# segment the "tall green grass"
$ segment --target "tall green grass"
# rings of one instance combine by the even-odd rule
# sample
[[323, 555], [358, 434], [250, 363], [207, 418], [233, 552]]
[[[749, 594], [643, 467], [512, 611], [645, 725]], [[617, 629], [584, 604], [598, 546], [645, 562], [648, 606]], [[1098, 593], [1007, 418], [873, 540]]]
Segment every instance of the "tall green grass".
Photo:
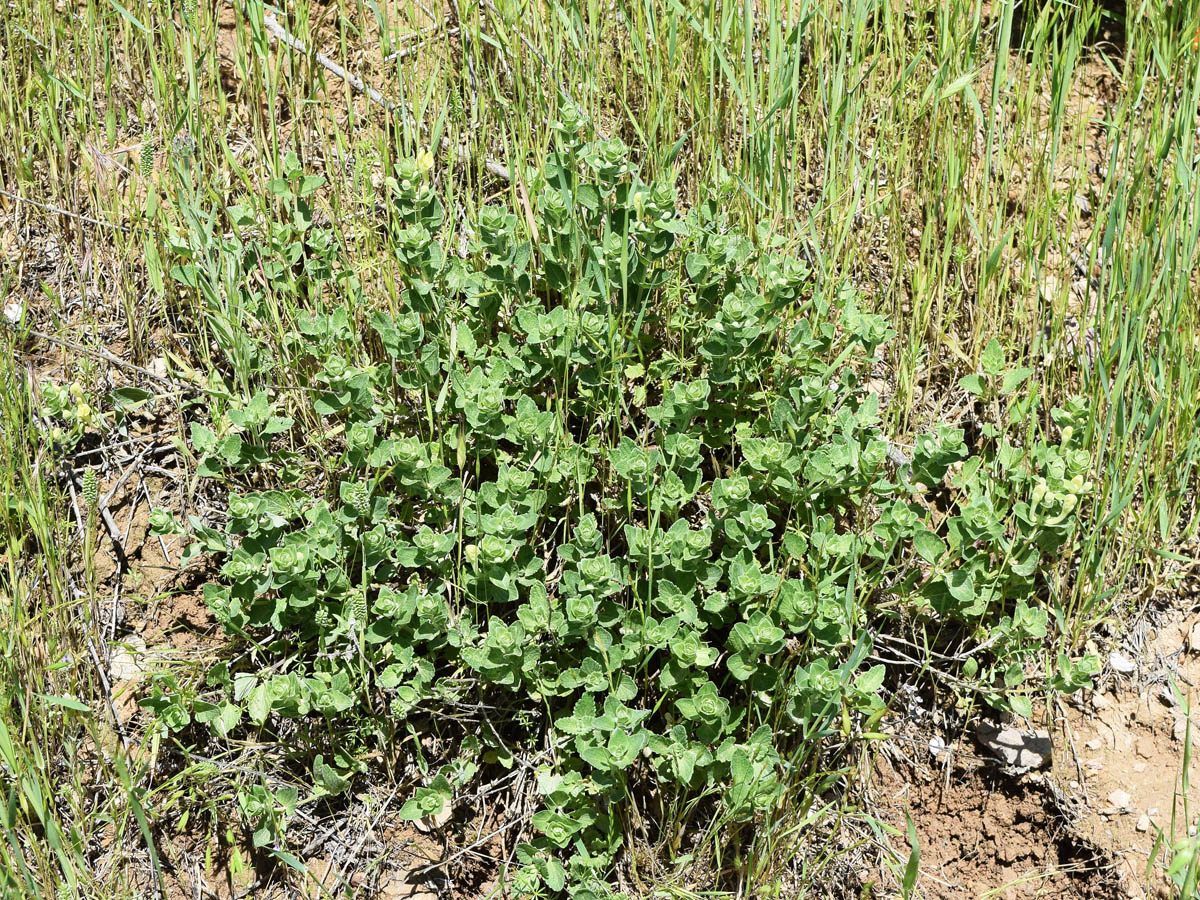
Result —
[[[115, 718], [102, 676], [95, 597], [82, 575], [71, 576], [72, 561], [66, 551], [76, 536], [76, 522], [63, 513], [68, 501], [52, 484], [53, 465], [40, 445], [39, 420], [25, 371], [9, 364], [0, 373], [0, 488], [6, 500], [0, 507], [0, 626], [5, 636], [0, 668], [0, 891], [5, 897], [85, 897], [125, 890], [129, 874], [120, 860], [131, 856], [145, 860], [156, 873], [158, 862], [143, 802], [142, 773], [128, 752], [127, 737]], [[97, 851], [100, 840], [110, 849], [106, 861], [98, 867]], [[4, 354], [13, 359], [17, 350], [5, 336]]]

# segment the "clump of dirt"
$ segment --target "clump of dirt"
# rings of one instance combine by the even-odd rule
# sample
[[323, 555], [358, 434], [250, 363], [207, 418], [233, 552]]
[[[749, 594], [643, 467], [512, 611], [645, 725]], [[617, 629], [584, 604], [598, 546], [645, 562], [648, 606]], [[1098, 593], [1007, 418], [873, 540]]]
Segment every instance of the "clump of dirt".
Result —
[[965, 897], [986, 897], [1001, 900], [1043, 896], [1075, 900], [1123, 897], [1106, 855], [1079, 838], [1045, 779], [1039, 776], [1012, 777], [989, 765], [970, 764], [947, 769], [928, 767], [914, 761], [881, 759], [875, 771], [874, 785], [877, 814], [903, 834], [907, 815], [912, 817], [920, 846], [919, 892], [929, 900], [960, 900]]
[[384, 827], [380, 835], [381, 846], [388, 849], [387, 867], [382, 871], [377, 883], [376, 900], [430, 900], [447, 895], [466, 900], [480, 900], [496, 895], [506, 846], [501, 838], [504, 826], [481, 814], [471, 818], [468, 811], [467, 815], [450, 819], [445, 827], [431, 830], [420, 824], [396, 819]]
[[91, 562], [98, 585], [120, 584], [117, 593], [151, 597], [179, 576], [178, 557], [181, 550], [176, 539], [163, 539], [152, 534], [150, 526], [152, 510], [158, 506], [173, 507], [172, 496], [178, 489], [173, 479], [139, 471], [143, 458], [137, 457], [132, 462], [112, 464], [112, 471], [100, 478], [99, 495], [105, 499], [101, 522], [97, 523], [97, 541]]
[[199, 646], [211, 647], [221, 641], [214, 617], [199, 591], [183, 591], [157, 598], [149, 606], [145, 619], [134, 624], [141, 630], [147, 642], [153, 644], [164, 644], [176, 650], [189, 650]]

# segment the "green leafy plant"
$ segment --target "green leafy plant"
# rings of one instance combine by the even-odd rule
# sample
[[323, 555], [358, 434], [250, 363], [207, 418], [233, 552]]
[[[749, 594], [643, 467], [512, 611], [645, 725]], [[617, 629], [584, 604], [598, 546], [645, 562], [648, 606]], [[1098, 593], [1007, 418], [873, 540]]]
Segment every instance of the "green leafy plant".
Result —
[[[971, 645], [956, 672], [994, 705], [1028, 712], [1023, 685], [1053, 624], [1041, 571], [1074, 537], [1078, 510], [1090, 492], [1076, 404], [1051, 411], [1054, 431], [991, 429], [972, 447], [961, 429], [945, 425], [917, 439], [910, 467], [896, 471], [867, 374], [890, 331], [882, 318], [861, 311], [851, 290], [823, 283], [766, 228], [749, 237], [730, 228], [715, 200], [681, 214], [669, 182], [644, 183], [620, 141], [585, 142], [583, 120], [573, 114], [558, 124], [558, 152], [526, 178], [537, 216], [533, 235], [503, 206], [482, 207], [464, 232], [449, 224], [427, 160], [400, 160], [389, 182], [389, 220], [404, 281], [392, 303], [368, 304], [303, 203], [314, 183], [293, 167], [272, 188], [288, 212], [284, 224], [253, 222], [241, 208], [228, 211], [236, 231], [219, 237], [210, 217], [191, 215], [174, 278], [210, 301], [213, 333], [226, 334], [221, 298], [238, 297], [254, 311], [260, 266], [309, 310], [284, 337], [305, 389], [285, 416], [265, 380], [270, 354], [226, 333], [230, 359], [252, 361], [243, 385], [212, 384], [228, 406], [190, 431], [199, 474], [236, 483], [220, 526], [192, 520], [196, 551], [218, 555], [221, 575], [204, 587], [205, 601], [244, 651], [211, 673], [213, 728], [287, 732], [298, 753], [310, 748], [315, 791], [334, 795], [350, 786], [371, 750], [438, 713], [464, 711], [442, 735], [450, 748], [472, 742], [485, 766], [513, 766], [514, 748], [535, 748], [539, 802], [512, 881], [522, 893], [606, 891], [606, 877], [625, 849], [622, 823], [636, 809], [708, 798], [729, 822], [761, 822], [783, 799], [790, 777], [831, 738], [871, 732], [886, 710], [886, 667], [867, 664], [877, 627], [922, 629], [941, 650]], [[438, 817], [480, 768], [412, 749], [427, 780], [413, 786], [403, 816]], [[298, 420], [311, 422], [322, 465], [305, 467], [293, 450]], [[1029, 373], [1007, 374], [999, 347], [988, 351], [984, 374], [1011, 394]], [[1057, 687], [1086, 684], [1091, 663], [1060, 659]]]
[[42, 381], [38, 389], [42, 400], [42, 414], [50, 420], [49, 438], [52, 444], [63, 450], [70, 450], [76, 445], [85, 432], [102, 427], [102, 416], [89, 401], [82, 384], [75, 380], [65, 387], [50, 381]]

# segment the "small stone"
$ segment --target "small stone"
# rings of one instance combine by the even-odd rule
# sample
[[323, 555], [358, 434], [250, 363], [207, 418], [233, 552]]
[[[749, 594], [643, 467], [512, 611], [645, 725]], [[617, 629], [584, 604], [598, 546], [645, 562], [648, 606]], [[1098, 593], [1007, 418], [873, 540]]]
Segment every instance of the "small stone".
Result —
[[1104, 767], [1103, 759], [1095, 758], [1084, 763], [1085, 768], [1095, 771], [1101, 771]]
[[146, 651], [145, 641], [137, 635], [131, 635], [113, 648], [109, 669], [109, 673], [114, 684], [138, 678], [148, 670], [142, 661]]
[[1115, 808], [1119, 810], [1123, 810], [1127, 809], [1132, 799], [1131, 795], [1127, 792], [1121, 789], [1117, 789], [1110, 794], [1107, 801]]
[[1090, 751], [1098, 751], [1103, 745], [1103, 740], [1098, 737], [1085, 742], [1085, 747]]
[[1150, 759], [1153, 755], [1153, 741], [1145, 736], [1138, 738], [1135, 744], [1135, 751], [1136, 755], [1145, 759]]
[[1141, 773], [1146, 771], [1147, 767], [1146, 763], [1143, 762], [1133, 763], [1132, 769], [1134, 773]]
[[1158, 807], [1151, 807], [1146, 811], [1148, 816], [1152, 817], [1152, 818], [1158, 815], [1159, 811]]
[[1109, 665], [1112, 670], [1120, 674], [1130, 674], [1136, 671], [1137, 665], [1125, 655], [1118, 651], [1113, 651], [1109, 657]]
[[946, 747], [945, 740], [940, 736], [934, 735], [929, 741], [929, 749], [932, 756], [937, 761], [942, 755], [946, 753]]
[[981, 721], [976, 730], [976, 736], [982, 746], [991, 752], [996, 759], [1008, 766], [1023, 770], [1037, 769], [1049, 764], [1051, 760], [1052, 744], [1049, 733], [1044, 730], [1030, 731], [1010, 727], [1003, 728], [991, 722]]
[[1112, 699], [1105, 695], [1100, 693], [1093, 693], [1091, 700], [1092, 707], [1096, 710], [1103, 710], [1111, 707], [1113, 702]]
[[1136, 831], [1144, 833], [1148, 831], [1151, 825], [1151, 817], [1147, 814], [1143, 813], [1138, 819], [1135, 826]]

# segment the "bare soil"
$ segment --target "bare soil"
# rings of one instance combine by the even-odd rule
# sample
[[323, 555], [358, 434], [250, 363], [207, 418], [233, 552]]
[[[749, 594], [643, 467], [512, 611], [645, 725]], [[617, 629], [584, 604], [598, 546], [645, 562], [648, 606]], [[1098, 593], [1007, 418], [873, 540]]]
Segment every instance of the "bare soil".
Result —
[[[931, 731], [899, 738], [884, 747], [870, 776], [872, 812], [897, 831], [891, 847], [902, 862], [907, 856], [906, 823], [911, 815], [920, 841], [920, 889], [928, 900], [1043, 897], [1165, 900], [1176, 893], [1165, 874], [1170, 846], [1200, 825], [1200, 790], [1193, 781], [1185, 797], [1183, 789], [1185, 742], [1192, 738], [1187, 713], [1200, 678], [1200, 619], [1182, 594], [1169, 607], [1153, 609], [1135, 621], [1113, 655], [1096, 689], [1056, 703], [1033, 724], [1049, 727], [1053, 746], [1051, 765], [1041, 771], [1006, 771], [976, 743], [971, 725], [958, 735], [940, 735], [930, 746]], [[885, 867], [859, 882], [895, 887], [897, 875]]]
[[882, 758], [876, 770], [875, 788], [878, 807], [889, 823], [903, 832], [909, 815], [915, 824], [920, 848], [920, 889], [926, 900], [961, 900], [965, 898], [997, 898], [1003, 900], [1046, 896], [1060, 898], [1123, 898], [1113, 875], [1111, 862], [1102, 850], [1085, 841], [1073, 830], [1068, 811], [1043, 779], [1014, 779], [988, 764], [973, 760], [952, 768]]
[[1115, 675], [1106, 689], [1091, 694], [1086, 705], [1065, 706], [1059, 718], [1054, 776], [1082, 805], [1075, 832], [1104, 849], [1114, 858], [1119, 879], [1129, 897], [1169, 897], [1175, 894], [1162, 875], [1164, 849], [1193, 829], [1200, 806], [1200, 792], [1193, 781], [1186, 797], [1183, 792], [1184, 748], [1189, 728], [1186, 710], [1200, 677], [1200, 620], [1183, 611], [1168, 611], [1159, 625], [1147, 626], [1140, 651], [1122, 654], [1138, 668], [1124, 676]]

